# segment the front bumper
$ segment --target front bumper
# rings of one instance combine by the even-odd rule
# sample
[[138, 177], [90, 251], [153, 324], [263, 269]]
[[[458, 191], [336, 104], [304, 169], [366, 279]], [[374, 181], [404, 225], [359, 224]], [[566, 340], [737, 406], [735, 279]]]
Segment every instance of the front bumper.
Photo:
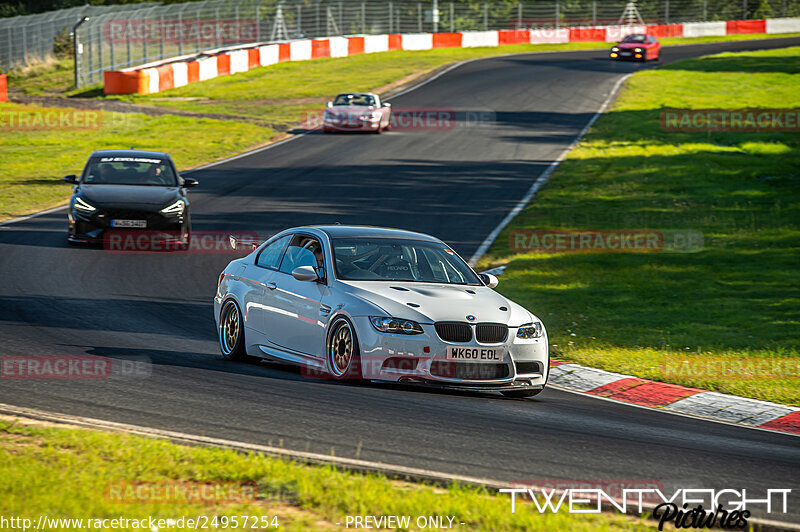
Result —
[[376, 131], [380, 126], [380, 120], [367, 120], [359, 118], [355, 119], [331, 119], [325, 118], [323, 121], [323, 130], [330, 131]]
[[642, 61], [646, 60], [647, 56], [647, 52], [645, 51], [637, 53], [630, 50], [622, 50], [619, 52], [609, 52], [609, 58], [616, 61]]
[[[432, 324], [422, 324], [424, 334], [408, 335], [380, 333], [373, 328], [367, 317], [355, 317], [354, 322], [358, 335], [361, 358], [361, 370], [363, 378], [370, 380], [432, 384], [452, 388], [468, 388], [474, 390], [499, 391], [510, 389], [540, 389], [546, 384], [549, 367], [549, 347], [546, 333], [540, 338], [527, 340], [516, 338], [516, 328], [509, 328], [508, 338], [501, 344], [459, 343], [445, 342], [439, 338]], [[447, 346], [490, 347], [502, 347], [504, 351], [503, 362], [497, 363], [451, 361], [446, 358]]]

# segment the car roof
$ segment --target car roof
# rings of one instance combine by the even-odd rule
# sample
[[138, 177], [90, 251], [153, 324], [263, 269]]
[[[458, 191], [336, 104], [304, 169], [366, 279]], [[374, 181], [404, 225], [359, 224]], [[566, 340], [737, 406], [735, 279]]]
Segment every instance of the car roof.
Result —
[[129, 149], [115, 149], [113, 150], [97, 150], [92, 153], [92, 156], [113, 157], [147, 157], [165, 159], [170, 159], [169, 153], [152, 151]]
[[429, 235], [421, 233], [399, 229], [369, 226], [351, 225], [317, 225], [305, 227], [316, 229], [326, 234], [330, 238], [390, 238], [419, 240], [431, 242], [441, 242], [441, 240]]
[[370, 96], [377, 97], [377, 94], [373, 93], [365, 92], [344, 92], [337, 94], [337, 97], [343, 95], [366, 95]]

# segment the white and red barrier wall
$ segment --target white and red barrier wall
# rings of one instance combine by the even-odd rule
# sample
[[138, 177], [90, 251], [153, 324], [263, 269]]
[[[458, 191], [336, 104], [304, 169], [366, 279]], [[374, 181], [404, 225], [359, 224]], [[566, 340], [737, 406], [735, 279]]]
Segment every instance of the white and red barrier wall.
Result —
[[189, 57], [178, 58], [124, 70], [104, 72], [104, 90], [106, 94], [149, 94], [220, 76], [232, 74], [285, 61], [299, 61], [330, 57], [340, 57], [397, 50], [424, 50], [453, 47], [490, 47], [514, 44], [526, 44], [582, 42], [617, 42], [630, 33], [648, 33], [658, 37], [694, 37], [765, 33], [771, 34], [800, 32], [800, 18], [708, 22], [662, 25], [611, 26], [532, 30], [502, 30], [444, 33], [396, 34], [372, 35], [307, 39], [275, 43], [256, 43], [218, 50], [212, 50]]

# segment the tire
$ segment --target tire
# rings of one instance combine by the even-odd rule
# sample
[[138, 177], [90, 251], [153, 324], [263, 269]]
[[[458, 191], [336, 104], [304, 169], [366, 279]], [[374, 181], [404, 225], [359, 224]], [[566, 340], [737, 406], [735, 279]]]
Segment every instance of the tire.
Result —
[[331, 326], [326, 347], [326, 355], [329, 374], [335, 380], [358, 380], [362, 379], [359, 344], [354, 328], [346, 318], [337, 318]]
[[537, 389], [535, 390], [526, 390], [502, 391], [501, 393], [506, 397], [519, 399], [524, 398], [532, 397], [537, 395], [543, 391], [543, 389]]
[[244, 334], [244, 326], [241, 312], [237, 304], [232, 300], [228, 300], [223, 305], [221, 310], [218, 331], [221, 352], [224, 359], [234, 361], [243, 361], [247, 358], [246, 354]]

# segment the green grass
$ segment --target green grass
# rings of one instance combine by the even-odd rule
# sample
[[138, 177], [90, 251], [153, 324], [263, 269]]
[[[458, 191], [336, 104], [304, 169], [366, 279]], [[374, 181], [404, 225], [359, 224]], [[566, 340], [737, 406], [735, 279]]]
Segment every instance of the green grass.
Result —
[[[779, 50], [717, 55], [677, 62], [664, 68], [637, 73], [629, 79], [618, 99], [559, 168], [531, 204], [502, 233], [481, 264], [510, 262], [499, 290], [539, 313], [549, 330], [554, 356], [591, 366], [661, 380], [664, 357], [719, 357], [738, 360], [754, 357], [777, 357], [797, 361], [800, 356], [800, 142], [798, 133], [694, 133], [662, 131], [658, 122], [661, 108], [800, 108], [800, 47]], [[642, 229], [701, 232], [705, 240], [700, 252], [515, 254], [510, 249], [509, 234], [518, 229]], [[800, 379], [755, 380], [707, 377], [669, 379], [686, 385], [800, 406]]]
[[[452, 486], [446, 489], [391, 480], [376, 474], [359, 474], [324, 466], [310, 466], [255, 454], [246, 455], [229, 450], [178, 445], [170, 442], [120, 434], [58, 427], [35, 426], [5, 417], [0, 423], [0, 515], [28, 517], [36, 521], [40, 515], [56, 518], [169, 518], [205, 516], [278, 516], [279, 530], [342, 529], [347, 515], [455, 515], [460, 530], [571, 530], [600, 531], [645, 530], [651, 528], [642, 519], [616, 514], [597, 514], [539, 513], [529, 504], [518, 504], [516, 513], [511, 514], [508, 496], [481, 489]], [[149, 501], [119, 502], [110, 496], [112, 487], [140, 483], [154, 488], [171, 485], [175, 482], [220, 485], [227, 483], [257, 485], [257, 497], [231, 503], [194, 504], [181, 501], [157, 504]]]

